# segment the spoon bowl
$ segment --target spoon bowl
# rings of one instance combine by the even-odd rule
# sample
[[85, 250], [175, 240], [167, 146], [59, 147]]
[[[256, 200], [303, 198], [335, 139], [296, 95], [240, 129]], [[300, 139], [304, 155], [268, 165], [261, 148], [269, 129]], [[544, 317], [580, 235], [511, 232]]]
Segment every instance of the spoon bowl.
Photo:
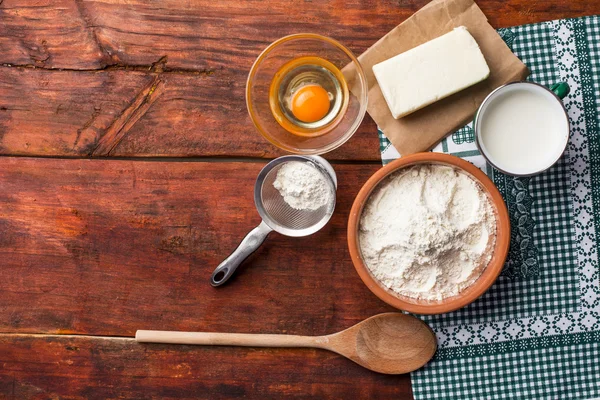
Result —
[[331, 344], [323, 347], [344, 356], [349, 359], [366, 368], [378, 372], [388, 374], [401, 374], [411, 372], [425, 365], [433, 356], [437, 348], [435, 335], [426, 323], [412, 316], [399, 313], [384, 313], [369, 318], [343, 331], [328, 336]]
[[339, 354], [372, 371], [387, 374], [401, 374], [411, 372], [425, 365], [433, 356], [437, 348], [435, 335], [428, 325], [415, 317], [399, 313], [384, 313], [369, 318], [341, 332], [323, 336], [300, 336], [292, 335], [191, 332], [156, 331], [140, 330], [136, 332], [135, 340], [139, 342], [203, 345], [216, 345], [262, 347], [301, 347], [325, 349]]

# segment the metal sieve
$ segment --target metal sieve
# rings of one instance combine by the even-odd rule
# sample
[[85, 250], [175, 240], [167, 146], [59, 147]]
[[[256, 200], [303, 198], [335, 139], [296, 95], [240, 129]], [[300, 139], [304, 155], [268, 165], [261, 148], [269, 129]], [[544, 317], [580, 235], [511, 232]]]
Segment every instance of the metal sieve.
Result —
[[[212, 286], [219, 286], [226, 282], [233, 274], [240, 264], [262, 244], [270, 232], [275, 231], [281, 234], [292, 237], [301, 237], [310, 235], [318, 231], [328, 222], [332, 215], [335, 207], [337, 182], [336, 174], [330, 164], [323, 158], [319, 156], [306, 156], [290, 155], [280, 157], [269, 162], [260, 172], [257, 178], [254, 189], [254, 199], [257, 210], [262, 219], [261, 223], [255, 228], [249, 232], [232, 254], [223, 261], [214, 271], [210, 280]], [[330, 189], [330, 202], [315, 210], [296, 210], [287, 204], [277, 189], [273, 185], [279, 169], [285, 164], [294, 161], [310, 163], [322, 173]]]

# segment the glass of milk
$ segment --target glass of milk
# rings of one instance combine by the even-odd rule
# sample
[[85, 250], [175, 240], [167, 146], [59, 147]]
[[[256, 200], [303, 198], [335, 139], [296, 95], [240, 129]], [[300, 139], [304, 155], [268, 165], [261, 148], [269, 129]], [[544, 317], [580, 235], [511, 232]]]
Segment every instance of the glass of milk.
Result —
[[496, 89], [487, 96], [476, 113], [474, 123], [476, 143], [480, 151], [490, 164], [504, 173], [515, 176], [531, 176], [545, 171], [558, 161], [566, 148], [569, 137], [569, 119], [561, 99], [569, 93], [569, 86], [565, 83], [554, 84], [550, 89], [532, 82], [521, 81], [507, 84]]

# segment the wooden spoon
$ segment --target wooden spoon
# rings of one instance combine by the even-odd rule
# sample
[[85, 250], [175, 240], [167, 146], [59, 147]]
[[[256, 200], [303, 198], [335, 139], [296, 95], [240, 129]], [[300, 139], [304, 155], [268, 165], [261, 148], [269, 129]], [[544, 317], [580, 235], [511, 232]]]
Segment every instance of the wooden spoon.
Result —
[[325, 336], [305, 336], [266, 334], [255, 334], [188, 332], [159, 331], [137, 330], [135, 340], [141, 342], [204, 345], [217, 345], [263, 347], [305, 347], [326, 349], [337, 353], [368, 369], [385, 374], [402, 374], [416, 370], [428, 362], [436, 352], [436, 341], [434, 333], [424, 322], [412, 316], [399, 313], [384, 313], [369, 318], [343, 331]]

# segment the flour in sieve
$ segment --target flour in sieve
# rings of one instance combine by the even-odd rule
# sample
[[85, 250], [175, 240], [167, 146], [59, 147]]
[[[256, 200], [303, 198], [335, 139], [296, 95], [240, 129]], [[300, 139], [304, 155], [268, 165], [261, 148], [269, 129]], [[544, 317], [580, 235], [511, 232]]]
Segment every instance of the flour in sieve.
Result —
[[297, 210], [316, 210], [329, 203], [331, 195], [331, 189], [322, 173], [314, 166], [308, 162], [291, 161], [284, 164], [280, 167], [273, 185], [279, 192], [287, 204], [291, 207]]
[[487, 196], [473, 179], [464, 173], [453, 168], [440, 165], [419, 165], [404, 169], [391, 175], [378, 185], [367, 201], [360, 219], [359, 240], [363, 260], [370, 271], [384, 286], [399, 294], [415, 298], [437, 301], [455, 295], [473, 283], [481, 274], [491, 257], [490, 250], [495, 243], [496, 221], [490, 201]]

